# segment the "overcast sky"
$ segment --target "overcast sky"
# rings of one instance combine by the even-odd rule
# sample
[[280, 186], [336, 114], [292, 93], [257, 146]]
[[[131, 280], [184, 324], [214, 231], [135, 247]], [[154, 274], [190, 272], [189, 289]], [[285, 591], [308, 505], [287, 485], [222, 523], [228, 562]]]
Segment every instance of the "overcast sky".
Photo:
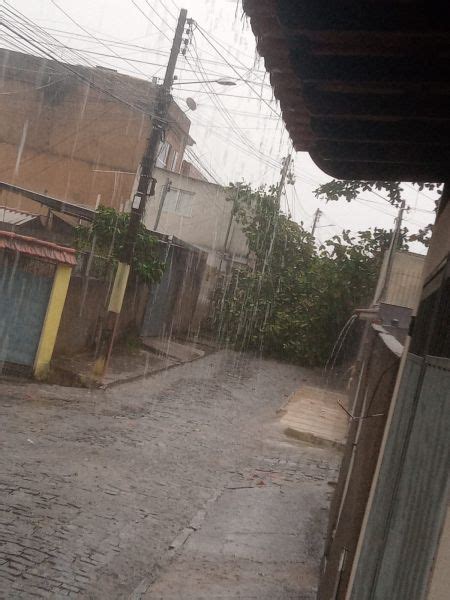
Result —
[[[196, 142], [195, 152], [222, 183], [244, 179], [256, 185], [275, 182], [279, 177], [281, 158], [291, 150], [290, 142], [281, 120], [279, 107], [274, 100], [263, 63], [256, 55], [255, 39], [245, 18], [239, 0], [184, 0], [182, 6], [199, 25], [186, 58], [179, 57], [177, 74], [180, 82], [189, 84], [175, 86], [174, 95], [178, 103], [186, 109], [185, 100], [189, 95], [197, 102], [197, 111], [188, 113], [192, 121], [191, 133]], [[177, 0], [56, 0], [5, 0], [13, 7], [37, 23], [66, 46], [79, 49], [91, 64], [107, 66], [140, 77], [162, 77], [181, 3]], [[377, 226], [391, 228], [396, 211], [378, 196], [366, 193], [361, 201], [350, 204], [343, 202], [326, 204], [314, 198], [313, 189], [330, 179], [317, 168], [306, 153], [296, 153], [295, 158], [296, 188], [288, 187], [282, 206], [298, 221], [311, 225], [314, 212], [319, 206], [324, 212], [317, 234], [321, 241], [345, 228], [356, 230]], [[406, 199], [412, 210], [406, 216], [408, 229], [415, 231], [433, 219], [433, 193], [419, 194], [406, 185]], [[234, 79], [238, 85], [226, 87], [213, 83], [208, 85], [197, 83], [199, 79], [214, 79], [220, 77]], [[68, 59], [67, 53], [54, 45], [55, 52]], [[113, 43], [118, 41], [133, 45], [124, 47]], [[77, 24], [59, 10], [59, 5]], [[423, 247], [415, 245], [414, 250], [423, 252]]]

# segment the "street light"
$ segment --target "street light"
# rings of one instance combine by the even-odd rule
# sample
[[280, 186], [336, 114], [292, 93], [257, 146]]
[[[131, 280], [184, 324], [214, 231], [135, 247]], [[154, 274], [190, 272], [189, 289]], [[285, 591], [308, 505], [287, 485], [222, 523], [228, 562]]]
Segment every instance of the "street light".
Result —
[[220, 79], [208, 80], [199, 80], [195, 81], [181, 82], [177, 80], [173, 84], [177, 86], [182, 85], [189, 85], [201, 83], [216, 83], [223, 86], [235, 86], [237, 85], [235, 81], [227, 78], [218, 78]]

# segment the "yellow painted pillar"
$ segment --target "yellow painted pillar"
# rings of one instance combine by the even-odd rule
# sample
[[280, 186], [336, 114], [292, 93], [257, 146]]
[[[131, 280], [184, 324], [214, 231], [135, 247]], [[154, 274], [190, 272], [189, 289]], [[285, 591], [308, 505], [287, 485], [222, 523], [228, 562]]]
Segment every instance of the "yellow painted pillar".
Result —
[[34, 374], [37, 379], [41, 380], [45, 379], [48, 374], [62, 314], [66, 298], [72, 270], [72, 265], [58, 264], [56, 270], [51, 293], [42, 330], [34, 365]]
[[118, 265], [111, 295], [109, 301], [108, 311], [119, 314], [121, 310], [127, 286], [130, 270], [130, 265], [125, 263], [119, 262]]
[[117, 268], [108, 306], [108, 311], [103, 331], [103, 338], [101, 348], [93, 368], [93, 373], [95, 377], [103, 377], [109, 360], [119, 316], [121, 312], [130, 272], [130, 264], [119, 262]]

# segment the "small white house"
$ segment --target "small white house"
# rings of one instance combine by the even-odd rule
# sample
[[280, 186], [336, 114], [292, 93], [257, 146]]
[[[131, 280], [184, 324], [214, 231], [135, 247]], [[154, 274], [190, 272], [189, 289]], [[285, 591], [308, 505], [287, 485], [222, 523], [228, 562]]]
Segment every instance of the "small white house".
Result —
[[[247, 239], [241, 228], [232, 216], [233, 201], [227, 199], [225, 188], [209, 182], [159, 168], [155, 172], [157, 183], [154, 195], [147, 204], [145, 224], [148, 229], [175, 236], [184, 241], [200, 248], [208, 253], [208, 267], [223, 270], [232, 263], [246, 264], [248, 252]], [[165, 188], [168, 183], [168, 190], [165, 195]]]

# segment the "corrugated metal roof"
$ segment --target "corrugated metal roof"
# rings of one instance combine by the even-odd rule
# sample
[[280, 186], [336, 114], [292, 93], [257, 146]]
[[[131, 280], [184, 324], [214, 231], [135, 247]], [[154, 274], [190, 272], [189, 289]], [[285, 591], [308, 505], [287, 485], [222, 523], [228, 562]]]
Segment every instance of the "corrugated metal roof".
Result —
[[76, 251], [72, 249], [32, 237], [19, 235], [12, 232], [0, 231], [0, 249], [7, 249], [31, 256], [42, 258], [58, 263], [62, 263], [74, 266], [76, 265]]
[[35, 219], [39, 217], [39, 215], [11, 208], [4, 206], [0, 206], [0, 222], [6, 223], [12, 225], [22, 225]]
[[81, 218], [88, 221], [93, 221], [95, 214], [95, 209], [89, 206], [78, 204], [53, 197], [30, 190], [21, 187], [7, 182], [0, 181], [0, 190], [5, 190], [30, 199], [54, 210]]

